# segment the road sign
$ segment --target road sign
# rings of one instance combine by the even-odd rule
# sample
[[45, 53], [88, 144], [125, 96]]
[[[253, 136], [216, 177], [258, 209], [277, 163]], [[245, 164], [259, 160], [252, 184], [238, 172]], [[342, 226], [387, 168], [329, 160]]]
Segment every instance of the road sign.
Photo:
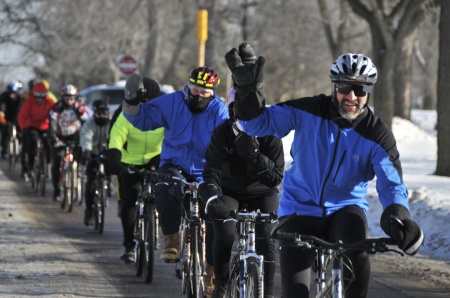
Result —
[[119, 74], [120, 77], [126, 77], [133, 73], [139, 73], [138, 63], [138, 59], [137, 56], [131, 55], [119, 55], [118, 58], [117, 62]]

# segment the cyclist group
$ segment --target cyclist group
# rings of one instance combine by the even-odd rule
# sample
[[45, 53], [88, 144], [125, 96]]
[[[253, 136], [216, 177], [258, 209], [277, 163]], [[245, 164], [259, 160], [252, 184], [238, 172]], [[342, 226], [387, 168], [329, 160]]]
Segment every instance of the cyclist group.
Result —
[[[399, 248], [409, 255], [415, 255], [425, 239], [422, 230], [410, 216], [407, 189], [403, 181], [401, 165], [394, 135], [368, 105], [370, 95], [378, 76], [376, 67], [368, 57], [361, 54], [346, 53], [338, 57], [330, 67], [329, 76], [332, 83], [331, 95], [317, 95], [266, 106], [263, 85], [265, 57], [256, 56], [251, 46], [244, 43], [226, 53], [225, 60], [232, 74], [234, 84], [224, 103], [216, 92], [221, 79], [211, 67], [196, 67], [190, 73], [184, 89], [161, 95], [157, 81], [131, 74], [126, 81], [124, 102], [109, 130], [108, 106], [105, 101], [94, 102], [94, 118], [87, 120], [82, 105], [74, 99], [72, 89], [67, 87], [60, 102], [53, 105], [42, 83], [35, 83], [31, 97], [23, 103], [18, 116], [19, 126], [23, 133], [23, 143], [28, 144], [49, 128], [48, 113], [54, 112], [56, 137], [63, 143], [67, 135], [81, 134], [82, 156], [86, 158], [103, 153], [107, 157], [110, 173], [118, 176], [124, 251], [120, 259], [126, 263], [134, 262], [134, 244], [133, 235], [135, 206], [142, 174], [129, 172], [127, 168], [156, 168], [158, 172], [200, 183], [199, 196], [202, 201], [201, 215], [206, 221], [206, 296], [225, 297], [229, 275], [229, 263], [236, 230], [232, 221], [224, 221], [232, 210], [258, 211], [265, 213], [277, 212], [279, 221], [293, 214], [299, 215], [282, 227], [281, 231], [310, 234], [331, 242], [351, 243], [368, 238], [367, 210], [369, 206], [366, 200], [368, 182], [376, 176], [377, 191], [384, 210], [379, 221], [384, 232], [398, 243]], [[156, 183], [155, 203], [164, 240], [164, 249], [160, 257], [169, 262], [177, 260], [180, 240], [181, 207], [184, 194], [182, 189], [172, 183]], [[314, 263], [314, 254], [280, 240], [280, 265], [283, 297], [308, 297], [310, 292], [310, 270]], [[367, 297], [370, 269], [369, 259], [365, 251], [348, 251], [344, 253], [352, 264], [353, 272], [344, 266], [344, 281], [354, 280], [345, 286], [347, 297]], [[256, 225], [256, 252], [264, 257], [264, 297], [274, 297], [275, 243], [269, 236], [274, 224]], [[295, 133], [290, 153], [293, 159], [292, 165], [285, 173], [284, 154], [281, 139], [293, 129]], [[31, 146], [27, 146], [22, 158], [24, 174], [29, 170]], [[90, 222], [92, 197], [86, 192], [85, 225]], [[66, 124], [69, 114], [76, 120], [69, 126], [57, 129], [57, 124]], [[92, 166], [88, 166], [88, 181], [92, 182]], [[55, 149], [53, 161], [60, 159]], [[73, 113], [63, 113], [65, 108], [72, 109]], [[53, 179], [55, 189], [54, 198], [59, 196]], [[281, 196], [278, 191], [283, 180]]]
[[[13, 124], [20, 133], [20, 158], [22, 166], [21, 177], [28, 181], [34, 174], [33, 169], [35, 161], [37, 143], [39, 138], [44, 145], [47, 167], [51, 167], [51, 179], [53, 187], [53, 201], [60, 200], [60, 188], [61, 162], [65, 152], [65, 146], [73, 146], [74, 157], [77, 161], [81, 161], [83, 156], [88, 155], [92, 150], [92, 140], [88, 137], [89, 131], [81, 129], [87, 127], [89, 122], [87, 109], [80, 99], [78, 90], [73, 84], [67, 84], [61, 88], [59, 101], [49, 90], [49, 83], [45, 80], [33, 80], [28, 83], [29, 90], [22, 96], [23, 84], [17, 80], [11, 81], [7, 86], [7, 90], [0, 95], [0, 120], [2, 135], [1, 134], [2, 157], [6, 158], [8, 154], [8, 146]], [[93, 103], [94, 114], [91, 118], [93, 122], [100, 118], [109, 120], [109, 106], [105, 100], [99, 99]], [[104, 149], [106, 150], [107, 129], [99, 133], [103, 136]], [[86, 191], [86, 210], [89, 210], [89, 191]], [[83, 148], [79, 142], [84, 136], [86, 141]], [[108, 124], [107, 120], [103, 125]], [[81, 153], [84, 148], [84, 154]], [[90, 181], [88, 178], [87, 185]]]

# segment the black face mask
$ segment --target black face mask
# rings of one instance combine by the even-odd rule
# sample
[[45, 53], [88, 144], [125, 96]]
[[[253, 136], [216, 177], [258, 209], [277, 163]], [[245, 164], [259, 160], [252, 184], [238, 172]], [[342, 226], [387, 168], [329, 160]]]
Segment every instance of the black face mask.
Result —
[[234, 103], [236, 102], [231, 102], [228, 107], [229, 116], [231, 120], [235, 121], [236, 119], [235, 113], [234, 110]]
[[108, 124], [109, 124], [109, 120], [108, 118], [98, 117], [100, 118], [94, 117], [94, 122], [95, 120], [96, 125], [100, 126], [104, 126]]
[[200, 95], [192, 95], [189, 90], [188, 93], [188, 104], [190, 111], [194, 114], [202, 112], [206, 109], [210, 102], [212, 98], [212, 96], [208, 98], [204, 98], [199, 96]]

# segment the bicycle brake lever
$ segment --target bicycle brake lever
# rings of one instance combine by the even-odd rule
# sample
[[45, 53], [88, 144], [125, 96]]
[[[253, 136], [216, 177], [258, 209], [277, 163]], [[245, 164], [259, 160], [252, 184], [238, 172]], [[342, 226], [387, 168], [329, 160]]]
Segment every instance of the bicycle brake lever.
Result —
[[400, 251], [393, 249], [387, 249], [386, 252], [394, 252], [401, 255], [403, 257], [404, 257], [404, 253]]

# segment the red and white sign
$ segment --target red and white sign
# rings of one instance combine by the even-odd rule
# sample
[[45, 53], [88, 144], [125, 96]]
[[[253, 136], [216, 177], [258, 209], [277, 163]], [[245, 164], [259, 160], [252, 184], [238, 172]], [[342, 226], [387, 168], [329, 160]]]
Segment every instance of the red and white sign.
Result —
[[117, 61], [118, 68], [120, 77], [126, 77], [133, 73], [139, 73], [138, 62], [138, 57], [133, 55], [119, 55]]

